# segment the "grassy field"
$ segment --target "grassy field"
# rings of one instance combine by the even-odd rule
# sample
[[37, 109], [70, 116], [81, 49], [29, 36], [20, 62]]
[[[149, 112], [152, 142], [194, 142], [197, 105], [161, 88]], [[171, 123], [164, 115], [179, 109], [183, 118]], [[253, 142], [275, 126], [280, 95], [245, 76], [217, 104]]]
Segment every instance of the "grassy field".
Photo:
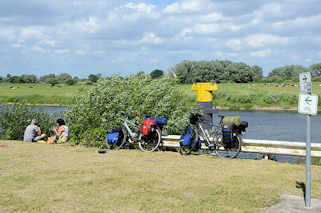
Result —
[[[245, 84], [227, 83], [218, 84], [219, 91], [213, 91], [214, 97], [214, 104], [219, 107], [233, 110], [237, 110], [241, 109], [246, 110], [260, 109], [268, 108], [278, 110], [290, 110], [288, 109], [296, 110], [298, 103], [298, 99], [300, 92], [299, 88], [298, 83], [279, 84], [275, 83], [274, 84], [256, 83]], [[191, 90], [192, 85], [179, 85], [179, 90], [184, 94], [186, 105], [194, 105], [196, 97], [196, 92]], [[321, 97], [321, 87], [319, 82], [313, 82], [313, 87], [312, 92], [320, 97]], [[319, 100], [319, 110], [321, 110], [321, 103]]]
[[[283, 110], [296, 110], [298, 103], [299, 90], [298, 83], [280, 84], [275, 84], [253, 83], [249, 84], [223, 83], [222, 84], [218, 84], [219, 90], [214, 92], [214, 103], [215, 105], [225, 109], [236, 110], [252, 110], [268, 108], [268, 109]], [[52, 104], [67, 105], [71, 103], [74, 96], [86, 94], [86, 91], [93, 86], [80, 84], [71, 86], [67, 85], [57, 85], [53, 87], [47, 84], [18, 84], [0, 83], [0, 103], [7, 103], [17, 101], [21, 103], [24, 102], [32, 104]], [[188, 107], [196, 104], [196, 91], [192, 91], [192, 85], [177, 85], [178, 89], [183, 93], [184, 101]], [[321, 99], [321, 87], [319, 82], [313, 82], [313, 93], [318, 95]], [[319, 101], [319, 110], [321, 110], [321, 101]]]
[[67, 105], [71, 103], [73, 97], [77, 95], [81, 95], [85, 94], [87, 90], [92, 86], [88, 85], [78, 84], [70, 86], [63, 84], [56, 85], [52, 87], [47, 84], [18, 84], [4, 83], [0, 83], [0, 102], [6, 103], [11, 102], [20, 102], [20, 103], [24, 102], [32, 104], [52, 104]]
[[[95, 212], [234, 212], [265, 212], [264, 209], [278, 202], [281, 194], [292, 194], [302, 196], [302, 189], [296, 186], [305, 181], [305, 167], [301, 165], [293, 165], [285, 163], [277, 163], [273, 161], [234, 159], [222, 159], [208, 155], [181, 156], [175, 152], [164, 152], [144, 153], [137, 150], [131, 150], [111, 151], [105, 155], [97, 154], [96, 149], [77, 146], [60, 145], [33, 144], [14, 141], [0, 141], [0, 212], [26, 212], [30, 213], [39, 212], [82, 212], [86, 213]], [[321, 198], [321, 167], [312, 165], [312, 198]]]

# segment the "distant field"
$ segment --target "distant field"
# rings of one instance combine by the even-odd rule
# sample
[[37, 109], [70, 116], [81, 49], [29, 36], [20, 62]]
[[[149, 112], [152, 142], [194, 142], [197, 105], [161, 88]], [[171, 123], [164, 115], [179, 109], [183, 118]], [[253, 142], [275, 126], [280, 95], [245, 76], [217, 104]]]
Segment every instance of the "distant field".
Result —
[[20, 84], [0, 83], [0, 102], [6, 103], [11, 102], [24, 102], [32, 104], [54, 104], [67, 105], [71, 103], [73, 97], [77, 95], [81, 95], [86, 94], [86, 90], [92, 86], [86, 85], [78, 84], [70, 86], [69, 85], [61, 84], [56, 85], [53, 87], [47, 84]]
[[[245, 84], [227, 83], [218, 84], [219, 90], [213, 92], [214, 98], [214, 105], [229, 109], [243, 109], [247, 110], [258, 108], [272, 108], [284, 110], [296, 108], [298, 104], [298, 99], [300, 92], [299, 88], [298, 83], [277, 84], [277, 83], [272, 84], [256, 83]], [[179, 85], [179, 89], [184, 95], [184, 99], [187, 105], [191, 105], [195, 104], [196, 92], [191, 89], [193, 85]], [[313, 82], [313, 86], [312, 93], [318, 95], [320, 100], [321, 96], [321, 87], [319, 82]], [[321, 100], [319, 102], [319, 109], [321, 109]]]
[[[215, 105], [226, 109], [237, 110], [241, 109], [248, 110], [268, 108], [278, 110], [295, 110], [298, 104], [299, 90], [298, 83], [276, 84], [252, 83], [248, 84], [222, 83], [223, 84], [218, 84], [219, 90], [213, 92]], [[78, 84], [71, 86], [62, 84], [52, 87], [47, 84], [20, 84], [0, 83], [0, 103], [19, 102], [24, 102], [32, 104], [48, 104], [69, 105], [72, 101], [72, 97], [80, 95], [84, 95], [88, 89], [92, 87], [91, 85]], [[192, 85], [177, 85], [178, 89], [183, 93], [183, 100], [186, 106], [189, 107], [195, 105], [196, 101], [196, 91], [192, 91]], [[321, 89], [320, 82], [313, 82], [313, 93], [318, 95], [321, 100]], [[321, 101], [319, 101], [319, 110], [321, 110]]]
[[[25, 143], [18, 141], [0, 141], [0, 212], [26, 212], [30, 213], [69, 212], [85, 213], [90, 212], [152, 212], [218, 212], [222, 213], [239, 212], [266, 212], [262, 209], [278, 202], [281, 194], [291, 194], [303, 196], [302, 188], [298, 187], [305, 182], [305, 166], [261, 160], [231, 159], [221, 159], [214, 156], [200, 155], [182, 156], [176, 152], [162, 152], [146, 153], [136, 150], [127, 150], [111, 151], [102, 155], [97, 153], [97, 149], [78, 146], [37, 144]], [[321, 198], [321, 166], [312, 166], [312, 198]]]

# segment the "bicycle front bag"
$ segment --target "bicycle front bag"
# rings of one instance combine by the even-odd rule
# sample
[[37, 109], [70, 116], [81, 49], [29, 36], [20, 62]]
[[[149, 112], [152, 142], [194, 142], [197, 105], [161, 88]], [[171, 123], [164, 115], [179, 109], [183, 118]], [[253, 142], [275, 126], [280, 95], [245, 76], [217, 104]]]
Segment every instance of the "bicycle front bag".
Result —
[[156, 125], [156, 122], [154, 120], [147, 118], [149, 119], [145, 119], [142, 126], [141, 131], [144, 136], [150, 135], [153, 131], [153, 127], [154, 129]]
[[192, 151], [198, 151], [201, 147], [201, 140], [199, 136], [197, 141], [196, 139], [195, 141], [195, 136], [193, 135], [193, 131], [192, 127], [188, 126], [184, 128], [184, 135], [182, 135], [181, 139], [183, 139], [183, 146], [191, 146]]

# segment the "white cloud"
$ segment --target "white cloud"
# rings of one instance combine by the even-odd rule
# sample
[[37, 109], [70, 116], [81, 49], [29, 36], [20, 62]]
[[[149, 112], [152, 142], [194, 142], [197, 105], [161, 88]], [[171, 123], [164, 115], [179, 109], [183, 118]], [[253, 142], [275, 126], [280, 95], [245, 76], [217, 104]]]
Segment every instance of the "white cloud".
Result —
[[138, 19], [145, 18], [149, 18], [156, 19], [160, 17], [160, 13], [155, 5], [142, 3], [136, 3], [130, 2], [123, 6], [115, 9], [113, 12], [114, 14], [108, 18], [119, 17], [124, 20], [130, 22], [137, 21]]
[[289, 38], [287, 37], [282, 37], [274, 35], [268, 34], [254, 34], [249, 36], [245, 39], [249, 46], [256, 48], [263, 47], [267, 45], [274, 44], [287, 44], [289, 40]]
[[213, 8], [213, 4], [214, 5], [211, 1], [207, 0], [182, 0], [180, 3], [176, 2], [169, 5], [165, 7], [166, 8], [162, 11], [165, 13], [186, 13], [201, 12]]
[[222, 14], [220, 13], [212, 12], [214, 13], [210, 13], [205, 15], [200, 16], [200, 20], [204, 22], [214, 22], [222, 20], [224, 18]]
[[29, 27], [25, 27], [21, 29], [20, 35], [22, 39], [42, 39], [44, 37], [45, 33], [45, 31], [43, 27], [31, 26], [27, 26]]
[[86, 51], [82, 50], [76, 50], [75, 53], [77, 55], [86, 55]]
[[239, 55], [236, 53], [230, 52], [216, 51], [215, 53], [217, 57], [235, 57]]
[[45, 40], [41, 40], [39, 43], [39, 44], [52, 47], [55, 47], [56, 43], [54, 40], [44, 39]]
[[56, 54], [66, 54], [70, 52], [70, 50], [68, 49], [58, 49], [54, 51]]
[[159, 37], [154, 34], [156, 33], [146, 33], [143, 37], [139, 42], [140, 43], [158, 44], [162, 43], [164, 41]]
[[126, 8], [127, 6], [127, 8], [135, 10], [142, 13], [146, 13], [149, 14], [153, 12], [153, 11], [156, 7], [156, 6], [143, 3], [138, 3], [138, 4], [131, 2], [125, 5]]
[[241, 48], [241, 40], [239, 39], [231, 39], [226, 42], [226, 46], [227, 46], [232, 49], [235, 50], [240, 50]]
[[32, 49], [33, 51], [42, 53], [46, 53], [47, 52], [46, 49], [43, 48], [38, 46], [33, 46]]
[[167, 6], [166, 7], [163, 12], [166, 13], [178, 13], [180, 12], [180, 8], [179, 3], [176, 2], [176, 3], [171, 4]]
[[295, 19], [282, 21], [278, 21], [272, 24], [273, 27], [281, 30], [285, 28], [290, 28], [297, 29], [297, 27], [310, 27], [317, 26], [321, 27], [321, 14], [318, 15], [305, 17], [296, 17]]
[[271, 49], [267, 49], [265, 50], [261, 50], [253, 52], [251, 52], [251, 56], [260, 57], [264, 57], [269, 55], [273, 52], [272, 51]]
[[12, 40], [16, 38], [16, 33], [14, 29], [8, 28], [0, 28], [0, 38], [3, 38], [7, 40]]
[[194, 30], [196, 33], [203, 34], [211, 34], [219, 32], [222, 30], [222, 25], [218, 24], [198, 24], [194, 26]]
[[94, 33], [98, 32], [101, 28], [101, 25], [99, 19], [96, 17], [89, 17], [88, 20], [79, 21], [75, 23], [78, 28], [83, 31], [89, 33]]
[[105, 51], [101, 50], [98, 50], [94, 51], [94, 54], [97, 55], [101, 55], [105, 54]]

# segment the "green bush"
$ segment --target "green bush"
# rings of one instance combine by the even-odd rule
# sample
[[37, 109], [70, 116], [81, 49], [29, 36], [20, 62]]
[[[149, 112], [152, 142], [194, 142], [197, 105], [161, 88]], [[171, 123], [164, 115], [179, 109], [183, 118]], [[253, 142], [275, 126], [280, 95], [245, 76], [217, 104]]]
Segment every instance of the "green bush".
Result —
[[30, 123], [32, 119], [37, 119], [41, 128], [42, 132], [48, 134], [49, 129], [55, 124], [54, 118], [47, 113], [36, 111], [32, 111], [32, 107], [21, 104], [15, 104], [11, 106], [6, 106], [1, 109], [0, 114], [0, 138], [3, 139], [19, 140], [23, 138], [23, 136], [25, 129]]
[[106, 131], [122, 123], [123, 116], [120, 114], [123, 112], [134, 117], [132, 120], [139, 125], [142, 123], [144, 116], [149, 115], [155, 117], [167, 117], [169, 123], [164, 130], [169, 134], [181, 134], [188, 120], [188, 112], [184, 107], [182, 102], [183, 98], [181, 94], [178, 90], [175, 81], [168, 77], [152, 80], [149, 75], [144, 74], [137, 76], [129, 76], [124, 78], [116, 75], [106, 79], [100, 79], [94, 87], [88, 91], [87, 95], [79, 97], [75, 97], [74, 103], [66, 114], [66, 119], [69, 123], [70, 135], [70, 140], [75, 144], [82, 144], [90, 146], [101, 146], [105, 138]]
[[282, 95], [281, 98], [282, 101], [289, 104], [294, 104], [298, 103], [298, 96], [294, 94], [284, 94], [286, 95]]
[[273, 104], [278, 103], [282, 100], [281, 99], [279, 95], [268, 95], [264, 97], [263, 100], [264, 102], [268, 104]]

